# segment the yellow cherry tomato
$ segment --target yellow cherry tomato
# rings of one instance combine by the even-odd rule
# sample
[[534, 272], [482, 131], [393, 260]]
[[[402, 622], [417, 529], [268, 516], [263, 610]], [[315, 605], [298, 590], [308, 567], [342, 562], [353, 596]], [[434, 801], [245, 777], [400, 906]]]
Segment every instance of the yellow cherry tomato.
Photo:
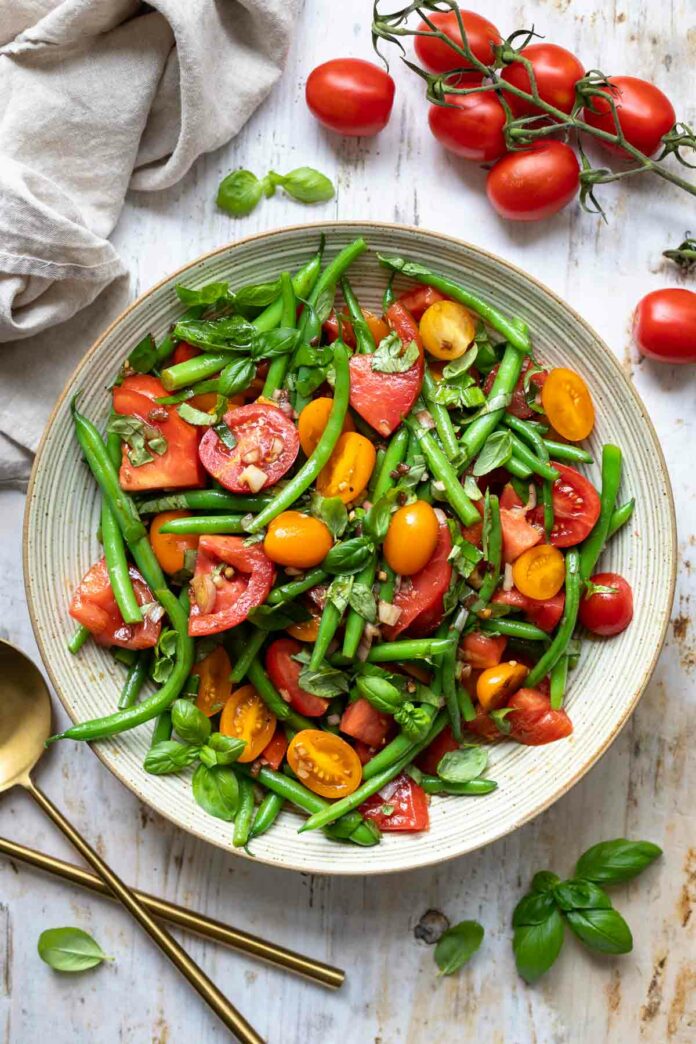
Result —
[[432, 557], [438, 538], [439, 523], [434, 510], [426, 501], [417, 500], [398, 509], [392, 516], [383, 547], [384, 555], [388, 565], [396, 573], [408, 576], [419, 572]]
[[480, 674], [476, 683], [476, 694], [483, 711], [487, 713], [506, 704], [511, 695], [520, 688], [528, 673], [528, 668], [519, 662], [512, 660], [484, 670]]
[[[319, 397], [311, 401], [303, 408], [298, 419], [298, 432], [302, 449], [306, 456], [311, 456], [327, 424], [333, 403], [333, 399], [328, 397]], [[342, 428], [343, 432], [354, 430], [354, 424], [350, 415], [346, 414]]]
[[553, 428], [564, 438], [570, 441], [578, 441], [587, 437], [593, 431], [595, 416], [591, 395], [582, 377], [574, 371], [564, 368], [555, 368], [550, 371], [541, 390], [541, 400], [543, 408]]
[[260, 755], [272, 738], [276, 725], [276, 718], [267, 707], [252, 685], [244, 685], [231, 694], [223, 709], [220, 720], [220, 732], [225, 735], [233, 736], [245, 740], [247, 745], [238, 759], [240, 763], [249, 763]]
[[550, 545], [541, 544], [531, 548], [521, 554], [512, 565], [513, 578], [516, 588], [524, 595], [530, 598], [540, 600], [550, 599], [560, 591], [565, 579], [565, 560], [563, 555], [557, 548]]
[[200, 678], [196, 702], [196, 707], [209, 717], [213, 716], [221, 711], [229, 698], [231, 690], [230, 674], [232, 667], [230, 660], [223, 646], [219, 645], [207, 656], [192, 668], [191, 674]]
[[287, 633], [296, 639], [303, 642], [310, 643], [316, 642], [320, 624], [321, 616], [313, 614], [309, 620], [293, 624], [286, 628]]
[[269, 524], [264, 541], [264, 552], [274, 563], [299, 569], [305, 569], [318, 565], [332, 547], [333, 539], [327, 526], [321, 520], [294, 510], [289, 510], [280, 514]]
[[164, 572], [170, 575], [174, 575], [183, 569], [185, 564], [184, 555], [187, 550], [196, 550], [198, 546], [199, 536], [194, 534], [163, 534], [159, 531], [165, 524], [174, 519], [189, 517], [191, 512], [183, 510], [158, 513], [151, 521], [149, 535], [150, 544], [158, 561]]
[[476, 326], [473, 316], [467, 308], [455, 301], [445, 300], [436, 302], [426, 309], [421, 318], [419, 328], [425, 350], [437, 359], [451, 360], [461, 357], [475, 340]]
[[305, 729], [297, 733], [288, 745], [287, 756], [288, 762], [293, 771], [304, 785], [313, 792], [327, 798], [339, 798], [351, 794], [359, 785], [362, 775], [362, 767], [356, 751], [344, 740], [332, 733], [314, 729]]
[[337, 497], [347, 504], [357, 500], [366, 488], [376, 463], [376, 452], [373, 443], [367, 438], [355, 432], [346, 432], [339, 437], [330, 459], [317, 478], [316, 485], [318, 491], [325, 497]]

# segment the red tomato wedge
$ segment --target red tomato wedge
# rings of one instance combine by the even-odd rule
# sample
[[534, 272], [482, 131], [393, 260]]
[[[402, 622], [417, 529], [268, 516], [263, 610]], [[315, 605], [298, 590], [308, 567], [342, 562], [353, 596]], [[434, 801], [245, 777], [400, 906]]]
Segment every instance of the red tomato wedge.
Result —
[[266, 651], [265, 660], [266, 670], [273, 684], [294, 709], [300, 713], [309, 717], [318, 717], [324, 714], [330, 701], [304, 691], [299, 684], [299, 677], [302, 667], [293, 657], [304, 649], [301, 642], [291, 638], [281, 638], [272, 642]]
[[538, 600], [527, 597], [515, 588], [508, 591], [499, 590], [492, 598], [492, 602], [507, 605], [523, 610], [527, 621], [548, 632], [552, 631], [558, 624], [563, 613], [565, 602], [565, 595], [563, 591], [546, 600]]
[[209, 474], [228, 490], [238, 493], [257, 492], [274, 484], [287, 472], [296, 459], [300, 445], [297, 429], [279, 408], [265, 404], [251, 404], [228, 411], [223, 419], [237, 443], [232, 450], [225, 445], [214, 430], [209, 429], [201, 440], [199, 453], [202, 464]]
[[[201, 636], [222, 632], [239, 624], [247, 617], [250, 611], [265, 601], [275, 579], [275, 567], [258, 544], [245, 548], [243, 538], [234, 536], [204, 536], [199, 541], [194, 578], [191, 585], [193, 594], [189, 620], [189, 636]], [[227, 580], [220, 571], [219, 566], [231, 566], [235, 573]], [[220, 576], [224, 583], [218, 587], [213, 584], [213, 576]]]
[[[503, 558], [506, 563], [512, 563], [525, 551], [541, 542], [543, 538], [543, 530], [531, 524], [519, 509], [507, 509], [500, 507], [500, 517], [503, 545]], [[543, 508], [542, 510], [542, 526], [543, 524]]]
[[425, 311], [433, 304], [439, 301], [446, 300], [447, 297], [434, 288], [429, 286], [418, 286], [400, 295], [396, 302], [407, 309], [416, 320], [420, 320]]
[[267, 765], [276, 771], [280, 768], [288, 746], [288, 740], [282, 728], [276, 727], [276, 731], [268, 744], [261, 753], [260, 760], [263, 764]]
[[536, 689], [523, 688], [518, 690], [510, 700], [508, 706], [514, 708], [514, 712], [506, 716], [511, 728], [510, 737], [525, 745], [543, 745], [567, 737], [573, 730], [572, 724], [565, 710], [551, 710], [549, 697]]
[[429, 829], [429, 814], [427, 796], [421, 787], [407, 775], [401, 774], [381, 791], [367, 799], [358, 809], [364, 817], [373, 821], [383, 831], [421, 832]]
[[[141, 624], [130, 625], [124, 622], [113, 594], [104, 558], [100, 558], [84, 576], [73, 595], [69, 608], [70, 615], [88, 629], [97, 643], [104, 646], [116, 646], [135, 650], [153, 647], [159, 639], [162, 624], [147, 617]], [[133, 566], [129, 566], [129, 572], [138, 604], [142, 606], [154, 601], [152, 593], [140, 574]]]
[[[535, 412], [528, 404], [524, 388], [525, 376], [532, 364], [528, 356], [524, 358], [521, 374], [513, 391], [512, 398], [507, 411], [521, 419], [529, 419], [535, 416]], [[532, 374], [528, 381], [532, 388], [541, 389], [548, 375], [546, 370], [541, 370]], [[499, 366], [495, 365], [486, 377], [483, 389], [484, 393], [488, 396], [498, 371]]]
[[169, 365], [176, 365], [182, 363], [198, 356], [202, 353], [201, 349], [184, 341], [180, 341], [174, 349]]
[[496, 666], [500, 663], [507, 644], [507, 638], [501, 635], [497, 636], [487, 635], [476, 631], [472, 631], [465, 635], [460, 646], [464, 659], [473, 669], [485, 669]]
[[450, 726], [448, 724], [418, 757], [415, 762], [418, 768], [425, 774], [435, 775], [440, 761], [444, 754], [459, 749], [460, 744], [455, 739]]
[[163, 406], [153, 401], [168, 394], [159, 380], [149, 375], [136, 374], [125, 378], [122, 383], [113, 388], [113, 410], [120, 415], [135, 416], [146, 423], [166, 440], [167, 448], [163, 455], [152, 453], [153, 461], [135, 467], [130, 462], [125, 444], [123, 450], [119, 479], [123, 490], [137, 491], [199, 487], [205, 485], [205, 474], [198, 456], [199, 431], [177, 415], [176, 406]]
[[341, 718], [340, 725], [340, 731], [360, 741], [369, 747], [377, 748], [383, 746], [393, 721], [390, 716], [379, 712], [365, 698], [361, 697], [348, 705]]
[[409, 369], [402, 373], [386, 373], [372, 370], [373, 357], [369, 354], [355, 355], [350, 359], [350, 377], [351, 383], [350, 404], [377, 433], [385, 436], [391, 434], [399, 425], [403, 417], [409, 413], [421, 390], [424, 369], [423, 352], [418, 326], [413, 317], [398, 300], [387, 311], [385, 316], [392, 330], [396, 332], [406, 347], [414, 340], [419, 350], [419, 358]]
[[444, 596], [450, 584], [452, 568], [448, 560], [452, 547], [448, 524], [441, 524], [438, 531], [438, 540], [432, 557], [424, 568], [410, 577], [402, 579], [401, 586], [395, 595], [393, 604], [402, 611], [398, 620], [394, 625], [383, 627], [383, 634], [387, 640], [392, 641], [408, 628], [413, 635], [422, 635], [428, 633], [438, 626], [444, 610]]
[[[600, 511], [600, 498], [594, 486], [582, 475], [574, 469], [557, 462], [552, 462], [552, 466], [560, 472], [560, 477], [553, 485], [553, 497], [554, 525], [550, 535], [550, 544], [559, 547], [569, 547], [578, 544], [588, 536], [597, 521]], [[529, 515], [539, 527], [543, 527], [543, 509], [540, 505]]]

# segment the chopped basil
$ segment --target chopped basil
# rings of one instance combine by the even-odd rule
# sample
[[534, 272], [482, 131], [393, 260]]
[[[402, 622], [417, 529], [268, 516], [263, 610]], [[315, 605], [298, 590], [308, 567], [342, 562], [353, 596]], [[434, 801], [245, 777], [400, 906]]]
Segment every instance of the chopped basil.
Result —
[[226, 423], [221, 422], [213, 425], [213, 429], [222, 443], [224, 444], [227, 449], [233, 450], [237, 444], [237, 439]]
[[160, 430], [134, 415], [116, 415], [111, 418], [106, 431], [111, 434], [117, 434], [128, 447], [127, 452], [128, 459], [133, 467], [139, 467], [154, 460], [153, 454], [162, 455], [167, 452], [168, 445]]
[[408, 371], [417, 361], [420, 355], [418, 347], [414, 339], [405, 346], [397, 333], [393, 331], [381, 340], [371, 358], [371, 367], [373, 371], [385, 373], [402, 373]]

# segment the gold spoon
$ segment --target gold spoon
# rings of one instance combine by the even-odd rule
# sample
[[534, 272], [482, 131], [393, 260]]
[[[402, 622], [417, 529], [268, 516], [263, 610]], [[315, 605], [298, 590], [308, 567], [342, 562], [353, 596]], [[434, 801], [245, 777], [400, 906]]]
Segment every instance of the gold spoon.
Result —
[[49, 691], [39, 670], [25, 654], [8, 642], [0, 640], [0, 793], [18, 785], [24, 787], [40, 807], [63, 833], [114, 894], [188, 980], [227, 1027], [244, 1044], [264, 1044], [263, 1040], [171, 935], [157, 923], [135, 895], [108, 866], [31, 779], [30, 773], [44, 752], [46, 740], [51, 732], [51, 705]]

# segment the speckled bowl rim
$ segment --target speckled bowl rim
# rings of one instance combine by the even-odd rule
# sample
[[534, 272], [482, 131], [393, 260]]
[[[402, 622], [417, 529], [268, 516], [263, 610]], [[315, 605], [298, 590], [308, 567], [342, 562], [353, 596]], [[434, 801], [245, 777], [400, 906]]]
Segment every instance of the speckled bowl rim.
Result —
[[[202, 254], [164, 277], [137, 298], [114, 319], [89, 349], [71, 374], [49, 417], [37, 450], [28, 485], [23, 524], [23, 569], [25, 590], [31, 623], [42, 660], [54, 688], [66, 712], [76, 722], [54, 672], [42, 637], [32, 596], [28, 555], [28, 534], [34, 487], [43, 452], [55, 417], [65, 401], [70, 388], [100, 349], [102, 344], [118, 324], [174, 278], [211, 258], [245, 244], [264, 239], [273, 240], [278, 234], [302, 232], [330, 234], [332, 229], [355, 229], [357, 235], [366, 229], [396, 230], [417, 236], [423, 234], [466, 249], [487, 259], [533, 284], [554, 300], [582, 326], [607, 355], [626, 392], [634, 401], [645, 421], [646, 431], [655, 452], [655, 462], [666, 490], [670, 525], [668, 552], [664, 559], [669, 573], [669, 603], [673, 603], [677, 573], [677, 535], [674, 499], [667, 465], [657, 433], [644, 403], [610, 348], [589, 323], [557, 293], [522, 268], [478, 246], [458, 237], [407, 224], [364, 220], [332, 220], [280, 227], [246, 236]], [[553, 789], [544, 800], [514, 823], [503, 825], [475, 847], [429, 857], [427, 847], [416, 860], [405, 845], [404, 856], [410, 861], [401, 866], [370, 866], [368, 847], [364, 868], [344, 867], [338, 858], [335, 868], [310, 870], [306, 865], [266, 858], [261, 853], [253, 857], [217, 841], [152, 804], [139, 787], [127, 780], [100, 749], [98, 744], [92, 745], [92, 750], [111, 773], [149, 807], [184, 831], [223, 850], [271, 867], [332, 876], [357, 876], [396, 873], [443, 863], [475, 851], [512, 833], [541, 814], [578, 783], [607, 751], [631, 716], [654, 671], [666, 638], [670, 614], [666, 613], [653, 654], [633, 695], [605, 742], [587, 759], [573, 776]]]

